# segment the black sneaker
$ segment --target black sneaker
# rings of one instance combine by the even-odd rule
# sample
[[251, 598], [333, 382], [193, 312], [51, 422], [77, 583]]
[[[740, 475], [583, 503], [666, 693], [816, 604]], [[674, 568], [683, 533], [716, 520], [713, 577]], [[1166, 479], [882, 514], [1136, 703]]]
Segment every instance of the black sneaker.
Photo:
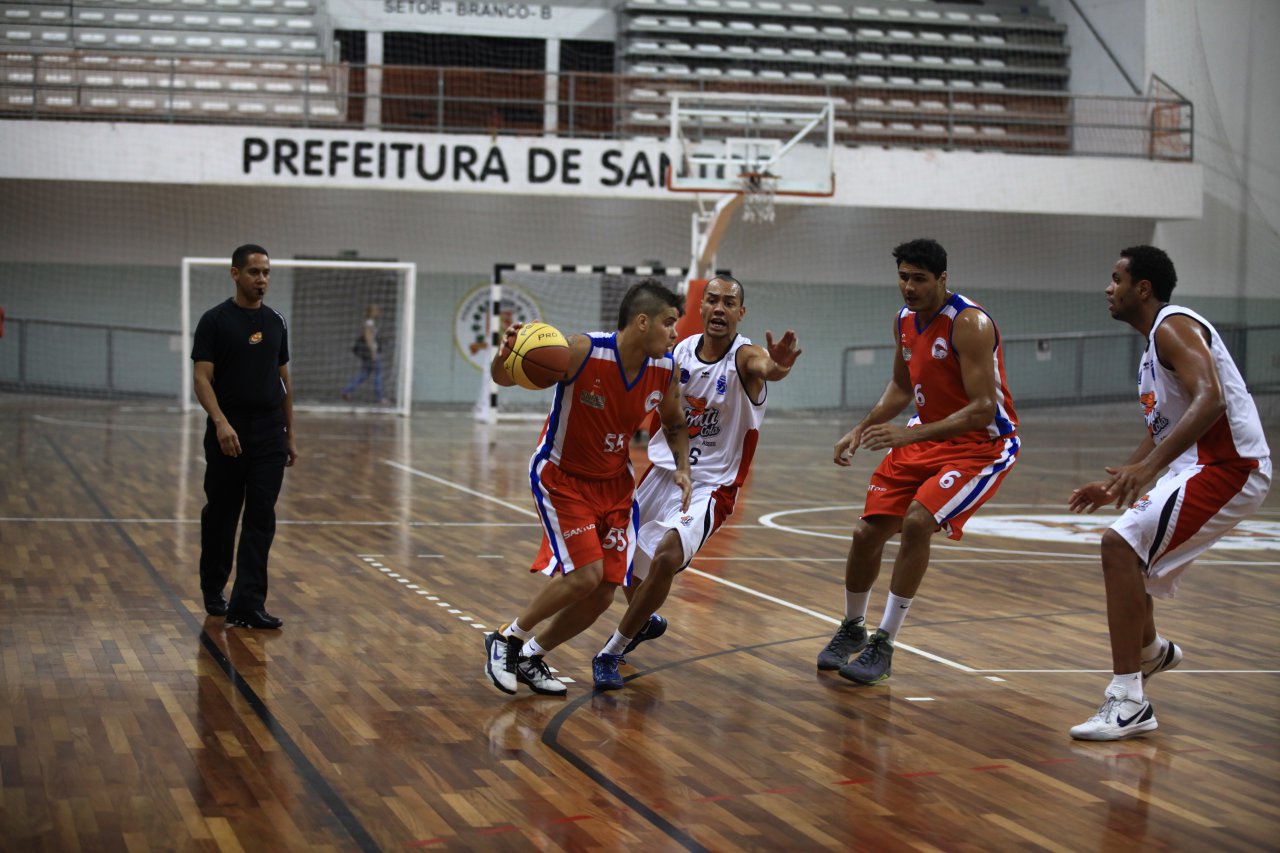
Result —
[[869, 685], [881, 682], [890, 677], [893, 645], [889, 640], [889, 633], [881, 629], [877, 630], [858, 657], [842, 666], [838, 672], [841, 676], [860, 684]]
[[283, 620], [276, 617], [263, 610], [253, 610], [242, 612], [226, 612], [226, 626], [256, 629], [280, 629], [283, 625]]
[[853, 623], [850, 619], [844, 619], [831, 640], [818, 656], [817, 665], [818, 670], [837, 670], [846, 664], [851, 656], [863, 649], [867, 645], [868, 634], [864, 622]]

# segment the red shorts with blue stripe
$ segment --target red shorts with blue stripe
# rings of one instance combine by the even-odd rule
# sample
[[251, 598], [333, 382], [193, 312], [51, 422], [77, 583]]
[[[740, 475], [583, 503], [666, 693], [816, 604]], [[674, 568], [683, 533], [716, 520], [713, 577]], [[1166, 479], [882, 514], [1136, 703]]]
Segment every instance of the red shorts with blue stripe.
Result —
[[940, 528], [946, 531], [949, 538], [959, 541], [966, 520], [995, 493], [1015, 461], [1020, 445], [1016, 435], [1012, 434], [993, 440], [951, 440], [919, 442], [892, 449], [872, 474], [862, 517], [883, 515], [903, 518], [913, 500], [920, 503], [932, 513]]
[[530, 570], [550, 575], [566, 572], [603, 560], [603, 578], [605, 582], [623, 584], [629, 581], [635, 550], [638, 513], [634, 502], [635, 482], [630, 467], [617, 477], [607, 480], [591, 480], [568, 474], [549, 461], [539, 460], [531, 473], [535, 501], [544, 529], [543, 542]]

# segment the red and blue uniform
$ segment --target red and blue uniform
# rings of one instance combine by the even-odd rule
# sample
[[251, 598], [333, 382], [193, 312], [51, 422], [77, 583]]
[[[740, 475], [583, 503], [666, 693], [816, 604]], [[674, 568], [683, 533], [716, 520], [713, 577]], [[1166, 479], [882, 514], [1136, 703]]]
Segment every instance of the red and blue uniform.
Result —
[[553, 404], [530, 464], [531, 487], [544, 529], [543, 543], [531, 569], [551, 575], [604, 559], [604, 580], [615, 583], [628, 582], [635, 550], [637, 514], [634, 502], [635, 479], [629, 451], [631, 437], [660, 404], [672, 381], [673, 361], [669, 353], [658, 359], [648, 358], [632, 381], [624, 376], [617, 345], [617, 333], [591, 333], [591, 353], [575, 375], [557, 384]]
[[[904, 516], [912, 501], [922, 503], [933, 515], [938, 525], [953, 539], [960, 539], [964, 522], [993, 495], [1016, 460], [1020, 445], [1016, 432], [1016, 415], [1007, 385], [999, 330], [991, 355], [997, 388], [992, 389], [996, 404], [995, 416], [984, 427], [942, 440], [918, 442], [891, 450], [872, 475], [862, 517], [881, 515]], [[960, 294], [950, 294], [942, 309], [924, 325], [916, 313], [904, 306], [895, 321], [900, 356], [908, 367], [917, 414], [909, 420], [909, 427], [941, 421], [970, 404], [952, 337], [956, 319], [964, 310], [986, 311]]]

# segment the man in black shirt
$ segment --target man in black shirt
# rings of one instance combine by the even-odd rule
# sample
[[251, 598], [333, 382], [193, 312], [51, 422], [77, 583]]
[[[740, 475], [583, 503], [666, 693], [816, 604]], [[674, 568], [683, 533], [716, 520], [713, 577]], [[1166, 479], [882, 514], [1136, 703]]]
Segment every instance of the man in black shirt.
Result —
[[[269, 283], [270, 263], [266, 249], [249, 243], [234, 250], [231, 273], [236, 289], [233, 297], [206, 312], [197, 325], [192, 352], [195, 395], [208, 415], [204, 444], [207, 463], [204, 485], [207, 502], [201, 513], [200, 581], [206, 611], [210, 616], [226, 615], [228, 626], [270, 629], [282, 627], [283, 621], [265, 611], [268, 555], [275, 531], [275, 506], [285, 471], [298, 457], [293, 431], [287, 328], [282, 316], [262, 303]], [[236, 557], [236, 577], [229, 602], [223, 598], [223, 589], [231, 573], [233, 550]], [[243, 520], [238, 552], [234, 535], [243, 507]]]

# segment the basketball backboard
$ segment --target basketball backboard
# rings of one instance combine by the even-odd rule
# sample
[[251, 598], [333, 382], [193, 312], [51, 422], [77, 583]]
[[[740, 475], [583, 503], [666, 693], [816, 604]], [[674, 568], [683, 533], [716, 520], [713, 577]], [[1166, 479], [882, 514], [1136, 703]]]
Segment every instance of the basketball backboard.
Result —
[[763, 181], [774, 195], [829, 196], [834, 193], [833, 149], [835, 104], [831, 98], [819, 97], [716, 92], [671, 92], [669, 155], [672, 164], [667, 177], [668, 189], [676, 192], [752, 194]]

